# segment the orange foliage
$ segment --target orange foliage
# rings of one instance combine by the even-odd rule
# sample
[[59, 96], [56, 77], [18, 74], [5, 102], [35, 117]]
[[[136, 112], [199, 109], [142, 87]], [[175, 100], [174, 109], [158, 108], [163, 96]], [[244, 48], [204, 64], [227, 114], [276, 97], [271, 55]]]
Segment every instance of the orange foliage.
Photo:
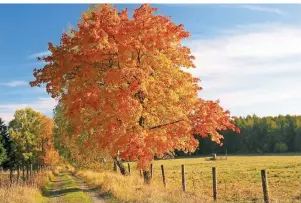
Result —
[[83, 14], [82, 19], [78, 24], [78, 30], [72, 30], [72, 35], [63, 34], [60, 45], [56, 46], [49, 42], [50, 56], [42, 58], [47, 64], [43, 68], [34, 71], [35, 81], [31, 82], [31, 86], [38, 86], [42, 83], [46, 83], [47, 90], [54, 98], [58, 98], [64, 106], [65, 115], [72, 123], [75, 128], [74, 136], [88, 131], [89, 137], [85, 142], [86, 147], [108, 150], [113, 157], [119, 151], [120, 157], [129, 160], [139, 160], [138, 167], [145, 168], [153, 159], [154, 155], [161, 156], [166, 152], [178, 149], [188, 152], [193, 152], [199, 144], [193, 135], [207, 136], [211, 135], [213, 140], [217, 142], [223, 137], [217, 131], [227, 129], [238, 130], [230, 121], [229, 112], [223, 110], [216, 102], [203, 100], [198, 98], [198, 91], [202, 88], [198, 86], [199, 79], [193, 77], [190, 73], [184, 72], [181, 68], [194, 68], [193, 59], [189, 48], [181, 45], [181, 41], [190, 36], [189, 32], [185, 31], [182, 24], [177, 26], [167, 17], [160, 15], [154, 15], [155, 9], [146, 4], [134, 10], [133, 18], [129, 19], [127, 9], [118, 13], [116, 8], [105, 5], [89, 15]]
[[37, 142], [41, 144], [41, 146], [40, 146], [42, 151], [45, 146], [50, 144], [52, 140], [53, 134], [54, 123], [53, 119], [50, 118], [46, 116], [42, 115], [41, 114], [39, 133], [39, 137], [38, 135], [39, 142]]
[[54, 149], [53, 142], [53, 135], [54, 123], [53, 119], [43, 115], [41, 115], [40, 122], [40, 126], [38, 135], [40, 135], [37, 138], [38, 140], [40, 153], [40, 159], [44, 161], [42, 162], [47, 165], [53, 165], [57, 163], [59, 159], [59, 155], [57, 151]]
[[52, 166], [58, 163], [59, 161], [59, 153], [55, 150], [53, 146], [50, 146], [46, 148], [45, 155], [43, 157], [44, 164]]

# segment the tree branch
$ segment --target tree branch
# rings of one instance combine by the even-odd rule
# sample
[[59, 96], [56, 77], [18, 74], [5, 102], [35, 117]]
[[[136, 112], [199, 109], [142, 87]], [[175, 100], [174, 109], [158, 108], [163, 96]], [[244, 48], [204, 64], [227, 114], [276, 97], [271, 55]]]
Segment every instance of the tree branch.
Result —
[[150, 129], [154, 129], [162, 127], [169, 125], [171, 125], [182, 121], [186, 121], [183, 119], [182, 119], [168, 123], [155, 126], [148, 128]]

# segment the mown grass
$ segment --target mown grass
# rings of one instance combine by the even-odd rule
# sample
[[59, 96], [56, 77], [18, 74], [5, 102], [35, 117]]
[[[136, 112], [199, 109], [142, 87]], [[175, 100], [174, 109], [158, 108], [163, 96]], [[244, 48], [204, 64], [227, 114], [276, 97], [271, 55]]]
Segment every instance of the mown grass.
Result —
[[81, 190], [79, 188], [75, 181], [70, 175], [66, 174], [65, 173], [62, 177], [62, 180], [63, 184], [61, 189], [63, 190], [65, 194], [63, 198], [64, 200], [64, 202], [73, 203], [93, 203], [92, 199], [86, 194]]
[[60, 199], [59, 200], [59, 201], [67, 203], [93, 203], [92, 199], [85, 193], [82, 191], [76, 183], [74, 179], [69, 173], [61, 172], [54, 172], [55, 176], [54, 174], [50, 179], [50, 181], [44, 188], [43, 194], [50, 199], [50, 201], [54, 198]]
[[[300, 154], [289, 154], [291, 155], [263, 156], [228, 156], [228, 160], [210, 161], [206, 161], [204, 157], [198, 158], [194, 158], [167, 160], [154, 161], [153, 166], [153, 177], [151, 186], [145, 186], [142, 179], [139, 174], [139, 171], [135, 170], [136, 164], [131, 162], [131, 176], [122, 177], [122, 176], [113, 172], [104, 172], [98, 173], [90, 171], [81, 171], [80, 174], [93, 183], [102, 187], [104, 191], [108, 191], [115, 197], [122, 201], [137, 202], [212, 202], [212, 167], [216, 167], [217, 172], [218, 192], [218, 202], [263, 202], [263, 198], [260, 171], [262, 169], [266, 169], [268, 177], [269, 191], [272, 202], [280, 201], [281, 202], [300, 202], [301, 186], [301, 158]], [[181, 165], [185, 164], [187, 186], [186, 193], [181, 191]], [[164, 165], [167, 187], [163, 187], [160, 165]]]

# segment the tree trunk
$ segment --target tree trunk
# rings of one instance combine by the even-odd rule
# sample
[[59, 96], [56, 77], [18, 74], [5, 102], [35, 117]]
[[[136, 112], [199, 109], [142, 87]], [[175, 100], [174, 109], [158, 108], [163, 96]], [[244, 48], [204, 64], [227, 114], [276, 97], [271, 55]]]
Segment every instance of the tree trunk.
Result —
[[29, 175], [29, 164], [27, 162], [26, 167], [26, 179], [28, 179]]
[[151, 174], [149, 170], [147, 171], [143, 171], [144, 183], [146, 184], [150, 184], [151, 182]]
[[127, 175], [127, 172], [123, 163], [121, 159], [117, 156], [118, 157], [114, 157], [114, 161], [119, 168], [122, 175]]
[[19, 183], [20, 173], [20, 166], [18, 164], [17, 171], [17, 183]]
[[30, 176], [32, 176], [32, 172], [33, 168], [32, 169], [32, 164], [30, 164]]
[[23, 181], [25, 181], [25, 167], [23, 163], [22, 165], [22, 171]]
[[113, 171], [117, 172], [117, 165], [115, 159], [113, 162], [114, 166], [113, 164]]
[[13, 182], [13, 169], [14, 168], [10, 167], [10, 184], [14, 183]]

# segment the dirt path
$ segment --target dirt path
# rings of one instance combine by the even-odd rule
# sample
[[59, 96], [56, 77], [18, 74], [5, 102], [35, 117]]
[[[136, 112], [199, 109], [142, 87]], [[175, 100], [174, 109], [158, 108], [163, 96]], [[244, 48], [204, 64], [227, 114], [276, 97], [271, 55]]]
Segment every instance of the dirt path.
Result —
[[91, 197], [94, 203], [105, 203], [104, 199], [102, 198], [102, 194], [100, 194], [96, 191], [100, 189], [98, 187], [94, 187], [87, 184], [82, 178], [78, 177], [74, 177], [75, 180], [80, 189], [82, 190]]
[[49, 199], [49, 203], [105, 203], [104, 198], [103, 200], [102, 195], [97, 193], [97, 188], [90, 187], [90, 186], [81, 179], [76, 177], [69, 173], [65, 172], [63, 172], [56, 176], [50, 181], [50, 185], [47, 189], [46, 195], [45, 196]]
[[48, 192], [47, 197], [49, 198], [49, 202], [54, 203], [63, 203], [63, 201], [61, 197], [61, 191], [60, 187], [61, 188], [63, 183], [61, 179], [62, 174], [61, 176], [61, 174], [55, 177], [51, 180], [50, 179], [51, 184], [51, 188], [49, 188], [47, 194]]

